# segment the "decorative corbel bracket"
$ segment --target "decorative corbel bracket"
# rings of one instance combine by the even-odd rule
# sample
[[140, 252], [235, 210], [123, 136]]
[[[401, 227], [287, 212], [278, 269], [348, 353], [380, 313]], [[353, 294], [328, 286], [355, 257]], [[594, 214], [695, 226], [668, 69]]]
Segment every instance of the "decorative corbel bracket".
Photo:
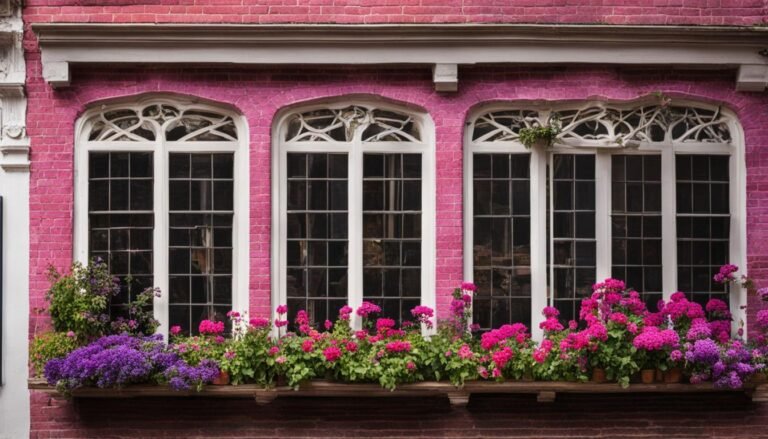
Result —
[[435, 90], [439, 92], [456, 92], [458, 89], [458, 64], [435, 64], [433, 67], [433, 79]]
[[768, 65], [760, 64], [756, 64], [752, 65], [748, 64], [739, 65], [736, 84], [736, 89], [739, 91], [756, 92], [764, 92], [768, 84]]
[[54, 88], [68, 87], [70, 83], [70, 75], [69, 62], [57, 62], [43, 63], [43, 79], [47, 82]]

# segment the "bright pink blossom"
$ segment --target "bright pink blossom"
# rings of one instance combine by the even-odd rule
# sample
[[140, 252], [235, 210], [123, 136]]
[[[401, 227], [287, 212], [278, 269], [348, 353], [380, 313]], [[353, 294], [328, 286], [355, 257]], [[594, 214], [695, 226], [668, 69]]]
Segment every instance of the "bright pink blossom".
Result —
[[406, 341], [394, 341], [386, 344], [385, 348], [387, 352], [391, 353], [395, 353], [410, 352], [411, 348], [410, 342]]
[[332, 363], [338, 360], [342, 356], [342, 352], [337, 346], [331, 346], [322, 351], [326, 361]]
[[262, 318], [252, 318], [249, 322], [250, 326], [257, 329], [261, 329], [266, 328], [270, 326], [270, 323], [268, 319]]
[[460, 358], [463, 359], [468, 359], [472, 358], [474, 354], [473, 353], [469, 345], [465, 344], [463, 344], [460, 348], [457, 353]]
[[305, 353], [309, 353], [313, 349], [314, 345], [314, 340], [311, 339], [307, 339], [303, 341], [302, 345], [302, 349]]
[[200, 334], [207, 335], [216, 335], [220, 334], [224, 332], [224, 321], [215, 322], [207, 319], [200, 322], [198, 330], [199, 330]]
[[371, 314], [380, 313], [382, 308], [370, 302], [364, 301], [361, 305], [356, 311], [357, 315], [366, 318]]
[[277, 305], [276, 312], [278, 314], [285, 314], [288, 312], [288, 308], [287, 305], [279, 305], [278, 307]]

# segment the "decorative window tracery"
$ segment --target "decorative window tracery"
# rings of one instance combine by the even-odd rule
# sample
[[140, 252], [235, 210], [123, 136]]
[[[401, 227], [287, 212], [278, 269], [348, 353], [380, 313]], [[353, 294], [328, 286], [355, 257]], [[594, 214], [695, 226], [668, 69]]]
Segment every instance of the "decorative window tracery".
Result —
[[163, 133], [164, 140], [171, 141], [237, 141], [237, 132], [234, 121], [231, 116], [217, 113], [206, 109], [161, 103], [152, 103], [140, 106], [111, 109], [92, 116], [89, 121], [91, 125], [90, 131], [87, 137], [89, 141], [153, 141], [157, 139], [158, 133]]
[[520, 109], [488, 112], [478, 117], [473, 129], [472, 138], [474, 142], [518, 141], [521, 128], [546, 125], [557, 117], [562, 129], [558, 139], [560, 144], [568, 145], [616, 147], [631, 145], [638, 142], [721, 143], [727, 144], [733, 140], [728, 124], [729, 119], [721, 113], [720, 108], [708, 109], [690, 106], [660, 105], [648, 105], [625, 108], [616, 108], [600, 104], [593, 104], [585, 107], [559, 110], [546, 109], [537, 111]]
[[293, 114], [287, 122], [288, 126], [286, 130], [285, 141], [290, 142], [325, 141], [330, 142], [352, 142], [359, 134], [363, 142], [406, 141], [417, 142], [421, 140], [419, 129], [412, 116], [391, 110], [354, 105], [336, 109], [325, 108]]
[[78, 170], [76, 185], [76, 255], [81, 262], [97, 256], [107, 261], [110, 271], [121, 279], [121, 294], [113, 300], [113, 312], [124, 313], [130, 311], [125, 305], [146, 286], [158, 287], [164, 294], [154, 299], [153, 307], [155, 316], [166, 329], [178, 324], [185, 333], [195, 333], [201, 319], [225, 320], [227, 310], [247, 308], [247, 265], [248, 237], [236, 232], [247, 229], [248, 190], [235, 183], [247, 174], [247, 145], [238, 136], [238, 127], [244, 126], [238, 115], [224, 107], [179, 97], [152, 96], [134, 101], [104, 105], [87, 111], [78, 127], [76, 158]]
[[[711, 296], [728, 300], [731, 311], [742, 320], [745, 291], [733, 288], [727, 294], [711, 281], [712, 272], [727, 261], [744, 262], [744, 147], [736, 115], [724, 108], [686, 101], [672, 101], [662, 96], [660, 102], [583, 102], [515, 104], [486, 106], [469, 119], [464, 153], [465, 191], [464, 230], [465, 278], [473, 280], [478, 287], [472, 322], [486, 328], [512, 321], [524, 321], [529, 314], [534, 337], [542, 336], [537, 310], [548, 305], [557, 307], [564, 321], [577, 315], [572, 303], [590, 292], [590, 286], [601, 279], [616, 276], [638, 291], [652, 312], [658, 300], [680, 290], [703, 305]], [[521, 130], [542, 127], [556, 127], [558, 134], [551, 147], [527, 147], [520, 139]], [[515, 206], [530, 206], [524, 213], [516, 216]], [[515, 259], [523, 249], [530, 261]], [[529, 163], [516, 171], [512, 163]], [[530, 221], [522, 227], [513, 228], [522, 219]]]
[[[288, 111], [276, 121], [273, 160], [273, 207], [277, 217], [273, 223], [273, 253], [277, 262], [274, 267], [273, 303], [287, 303], [289, 322], [301, 308], [307, 312], [311, 326], [321, 326], [326, 319], [332, 319], [342, 305], [358, 306], [365, 300], [382, 307], [383, 314], [405, 321], [410, 318], [410, 309], [419, 304], [434, 307], [435, 233], [434, 220], [435, 186], [433, 127], [427, 113], [389, 105], [377, 99], [370, 101], [329, 102]], [[360, 326], [354, 317], [351, 324]]]

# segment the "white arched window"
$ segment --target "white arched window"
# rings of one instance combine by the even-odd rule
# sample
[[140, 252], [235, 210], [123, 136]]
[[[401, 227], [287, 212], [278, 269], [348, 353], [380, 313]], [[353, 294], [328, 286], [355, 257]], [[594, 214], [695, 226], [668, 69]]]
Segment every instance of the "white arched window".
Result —
[[[495, 104], [482, 107], [470, 117], [465, 143], [465, 275], [479, 286], [473, 312], [475, 323], [486, 329], [512, 320], [533, 323], [534, 333], [539, 332], [540, 310], [548, 304], [557, 307], [564, 319], [578, 318], [578, 302], [591, 294], [591, 285], [608, 277], [620, 278], [643, 295], [653, 311], [658, 300], [680, 289], [702, 304], [714, 296], [727, 300], [736, 316], [743, 319], [744, 292], [736, 289], [727, 298], [725, 289], [711, 280], [721, 264], [732, 262], [742, 266], [745, 262], [745, 170], [741, 129], [732, 112], [721, 108], [676, 100], [672, 102], [615, 104], [598, 102], [521, 105]], [[547, 125], [557, 119], [562, 130], [553, 146], [527, 149], [518, 141], [521, 128]]]
[[307, 310], [314, 325], [321, 324], [327, 319], [334, 320], [342, 305], [358, 306], [364, 300], [381, 305], [384, 315], [403, 320], [411, 320], [410, 309], [420, 304], [434, 307], [434, 266], [435, 262], [434, 223], [435, 190], [434, 171], [433, 127], [428, 115], [376, 101], [336, 101], [284, 111], [277, 119], [274, 132], [273, 177], [273, 303], [288, 304], [290, 319], [300, 309]]
[[160, 331], [166, 333], [171, 326], [178, 325], [187, 333], [195, 333], [202, 319], [226, 320], [226, 312], [232, 309], [248, 309], [248, 231], [247, 128], [242, 118], [231, 110], [182, 98], [154, 96], [95, 107], [84, 113], [77, 126], [76, 148], [75, 257], [82, 261], [100, 257], [108, 263], [111, 273], [121, 279], [121, 293], [113, 299], [112, 314], [122, 314], [126, 303], [146, 287], [160, 287], [162, 295], [154, 301], [154, 315], [161, 323]]

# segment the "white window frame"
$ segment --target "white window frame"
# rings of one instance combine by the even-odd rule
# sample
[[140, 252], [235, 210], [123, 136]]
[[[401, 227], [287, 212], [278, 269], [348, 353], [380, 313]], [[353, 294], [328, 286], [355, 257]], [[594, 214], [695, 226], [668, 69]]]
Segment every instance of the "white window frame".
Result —
[[[234, 153], [232, 296], [232, 310], [249, 310], [249, 251], [250, 247], [249, 218], [250, 183], [249, 172], [248, 126], [244, 117], [238, 112], [226, 106], [206, 103], [187, 97], [151, 94], [147, 96], [116, 100], [90, 108], [77, 120], [75, 128], [75, 151], [74, 176], [75, 182], [73, 255], [75, 260], [85, 263], [89, 260], [88, 179], [90, 152], [153, 152], [153, 207], [154, 217], [153, 240], [153, 269], [154, 285], [161, 290], [161, 296], [154, 299], [153, 306], [154, 317], [161, 323], [156, 333], [168, 336], [169, 308], [169, 229], [168, 166], [170, 153], [215, 153], [230, 152]], [[231, 117], [234, 122], [237, 134], [237, 141], [165, 141], [165, 126], [155, 125], [155, 141], [88, 141], [93, 116], [109, 111], [126, 108], [140, 111], [148, 105], [165, 104], [179, 109], [207, 111]]]
[[[490, 112], [520, 109], [538, 111], [542, 119], [554, 112], [596, 105], [604, 105], [609, 108], [628, 109], [658, 103], [658, 98], [624, 102], [608, 102], [585, 100], [575, 104], [571, 102], [560, 103], [500, 102], [477, 106], [469, 115], [464, 137], [463, 171], [464, 179], [464, 279], [473, 280], [474, 267], [473, 230], [473, 153], [530, 153], [531, 251], [531, 331], [534, 339], [541, 340], [544, 335], [538, 324], [544, 320], [540, 313], [543, 307], [553, 304], [547, 285], [547, 245], [552, 255], [552, 242], [547, 240], [546, 226], [547, 198], [546, 168], [554, 154], [595, 154], [596, 204], [596, 280], [600, 281], [611, 276], [612, 263], [611, 252], [611, 156], [615, 154], [661, 154], [662, 168], [662, 277], [663, 297], [666, 301], [677, 289], [677, 259], [675, 154], [730, 154], [729, 167], [730, 225], [729, 250], [730, 262], [738, 265], [743, 273], [747, 270], [746, 242], [746, 171], [744, 133], [735, 113], [726, 108], [719, 108], [721, 116], [725, 118], [731, 137], [730, 143], [684, 142], [642, 142], [626, 147], [615, 145], [597, 146], [588, 142], [581, 144], [570, 139], [567, 145], [558, 144], [546, 150], [535, 147], [527, 150], [518, 140], [487, 142], [475, 142], [472, 138], [474, 126], [479, 117]], [[742, 306], [746, 304], [746, 290], [734, 283], [730, 288], [730, 309], [734, 316], [733, 331], [746, 322], [746, 313]], [[674, 98], [673, 106], [685, 106], [718, 111], [717, 107], [692, 100]]]
[[[422, 157], [421, 256], [421, 304], [434, 309], [436, 304], [435, 285], [436, 261], [435, 224], [436, 186], [434, 124], [428, 113], [374, 99], [337, 98], [307, 105], [292, 106], [280, 111], [275, 118], [272, 130], [272, 227], [271, 252], [272, 318], [276, 319], [275, 306], [287, 303], [286, 269], [287, 257], [285, 244], [287, 240], [287, 154], [291, 152], [310, 153], [348, 153], [348, 305], [356, 309], [363, 302], [363, 227], [362, 223], [363, 201], [363, 153], [420, 153]], [[410, 115], [418, 127], [421, 138], [420, 142], [390, 141], [362, 142], [362, 130], [357, 130], [354, 139], [348, 142], [332, 141], [306, 141], [290, 142], [285, 140], [288, 119], [294, 114], [323, 109], [339, 109], [352, 106], [385, 110]], [[361, 328], [361, 319], [353, 313], [351, 323], [354, 328]]]

